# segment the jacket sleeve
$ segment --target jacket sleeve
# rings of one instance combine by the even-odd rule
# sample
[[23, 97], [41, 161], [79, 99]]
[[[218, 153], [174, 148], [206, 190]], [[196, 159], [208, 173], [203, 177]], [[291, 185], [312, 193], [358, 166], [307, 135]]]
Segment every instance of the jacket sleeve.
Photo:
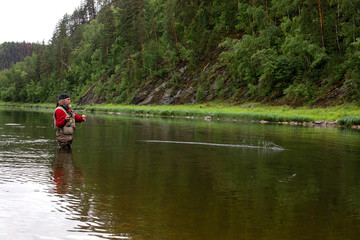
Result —
[[83, 121], [82, 116], [80, 116], [74, 113], [75, 115], [75, 122], [82, 122]]
[[56, 126], [59, 128], [61, 128], [65, 126], [66, 122], [65, 118], [66, 116], [65, 112], [63, 110], [59, 109], [55, 111]]

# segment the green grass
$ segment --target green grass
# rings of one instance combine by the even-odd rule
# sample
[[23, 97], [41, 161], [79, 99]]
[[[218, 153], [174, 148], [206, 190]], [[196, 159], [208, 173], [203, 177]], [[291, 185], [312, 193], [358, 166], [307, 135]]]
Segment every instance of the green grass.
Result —
[[11, 107], [28, 108], [55, 108], [56, 104], [54, 103], [22, 103], [8, 102], [4, 102], [0, 101], [0, 106]]
[[356, 125], [360, 125], [360, 117], [358, 116], [348, 116], [346, 117], [341, 118], [338, 120], [338, 124], [348, 126]]
[[[350, 104], [324, 108], [314, 108], [304, 107], [294, 108], [287, 106], [271, 106], [254, 103], [249, 103], [242, 105], [232, 105], [228, 103], [218, 102], [209, 102], [211, 103], [197, 104], [175, 105], [160, 105], [146, 106], [124, 105], [102, 104], [91, 106], [77, 106], [73, 104], [74, 109], [89, 111], [113, 112], [127, 114], [155, 115], [162, 116], [197, 117], [205, 117], [209, 116], [215, 119], [230, 119], [252, 121], [259, 121], [261, 120], [273, 122], [301, 122], [320, 121], [324, 120], [329, 121], [338, 120], [340, 125], [349, 125], [360, 124], [360, 107]], [[0, 102], [0, 106], [26, 107], [37, 108], [55, 108], [55, 104], [28, 104], [8, 103]], [[254, 107], [245, 107], [250, 105]]]
[[[294, 108], [287, 106], [270, 106], [251, 103], [252, 104], [238, 105], [231, 105], [226, 103], [216, 102], [210, 102], [212, 103], [198, 104], [176, 105], [133, 106], [135, 105], [124, 105], [102, 104], [94, 106], [81, 106], [79, 108], [89, 111], [117, 112], [132, 114], [146, 114], [166, 116], [181, 116], [200, 117], [211, 116], [212, 118], [246, 120], [262, 120], [274, 122], [290, 121], [299, 122], [306, 122], [320, 120], [332, 121], [347, 117], [356, 118], [360, 118], [360, 108], [354, 105], [342, 105], [334, 107], [322, 108], [310, 108], [306, 107]], [[255, 107], [248, 108], [249, 105], [255, 105]]]

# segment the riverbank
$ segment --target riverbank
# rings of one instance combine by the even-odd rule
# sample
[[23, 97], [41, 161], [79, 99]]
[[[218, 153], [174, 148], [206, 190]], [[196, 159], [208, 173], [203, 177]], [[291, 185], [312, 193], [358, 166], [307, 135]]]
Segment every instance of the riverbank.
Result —
[[[148, 116], [161, 116], [172, 117], [195, 118], [203, 118], [206, 120], [222, 120], [245, 121], [255, 121], [261, 123], [274, 123], [296, 125], [330, 127], [340, 126], [356, 128], [360, 129], [360, 107], [352, 104], [342, 105], [324, 108], [318, 108], [302, 107], [294, 108], [287, 106], [272, 106], [256, 103], [249, 103], [241, 105], [234, 105], [223, 102], [207, 102], [209, 103], [197, 104], [175, 105], [157, 105], [147, 106], [125, 105], [104, 104], [92, 105], [73, 106], [73, 110], [79, 110], [95, 112], [105, 112], [111, 114], [130, 114]], [[39, 108], [54, 108], [54, 104], [36, 104], [0, 102], [0, 106]]]

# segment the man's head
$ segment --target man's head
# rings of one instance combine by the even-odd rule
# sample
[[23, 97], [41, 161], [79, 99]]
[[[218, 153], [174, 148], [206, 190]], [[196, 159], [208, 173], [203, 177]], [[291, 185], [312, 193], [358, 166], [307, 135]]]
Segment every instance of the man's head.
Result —
[[71, 97], [66, 93], [64, 93], [60, 95], [58, 99], [61, 100], [66, 99]]
[[67, 106], [69, 106], [71, 102], [70, 96], [68, 94], [64, 93], [60, 95], [58, 99], [58, 105]]

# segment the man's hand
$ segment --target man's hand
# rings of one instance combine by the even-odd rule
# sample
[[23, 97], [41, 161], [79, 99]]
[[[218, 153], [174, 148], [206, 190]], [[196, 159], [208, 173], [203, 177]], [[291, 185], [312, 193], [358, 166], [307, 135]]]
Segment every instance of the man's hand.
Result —
[[82, 115], [82, 120], [85, 121], [86, 121], [86, 115]]
[[65, 119], [67, 122], [70, 121], [70, 116], [66, 116]]

